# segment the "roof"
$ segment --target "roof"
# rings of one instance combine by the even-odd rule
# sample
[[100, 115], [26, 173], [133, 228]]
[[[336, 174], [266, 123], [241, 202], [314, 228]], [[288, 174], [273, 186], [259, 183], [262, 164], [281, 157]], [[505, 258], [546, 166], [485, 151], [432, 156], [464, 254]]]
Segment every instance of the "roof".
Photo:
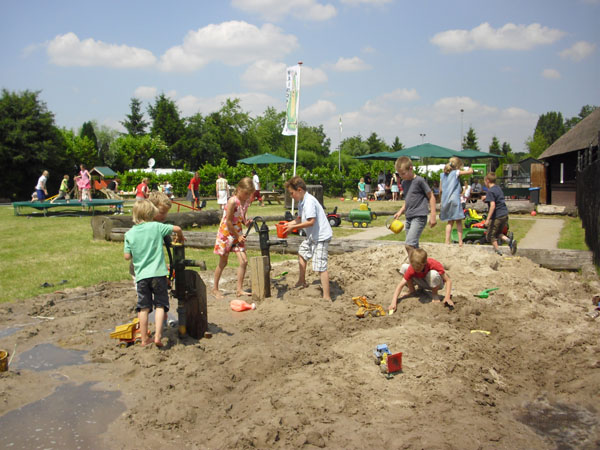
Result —
[[554, 156], [588, 148], [590, 146], [598, 146], [598, 134], [600, 131], [600, 108], [598, 108], [590, 114], [570, 130], [559, 138], [540, 155], [537, 159], [545, 159]]
[[116, 174], [111, 168], [104, 166], [98, 166], [100, 167], [95, 167], [89, 172], [91, 173], [96, 172], [100, 175], [104, 177], [113, 177], [117, 176], [117, 172]]

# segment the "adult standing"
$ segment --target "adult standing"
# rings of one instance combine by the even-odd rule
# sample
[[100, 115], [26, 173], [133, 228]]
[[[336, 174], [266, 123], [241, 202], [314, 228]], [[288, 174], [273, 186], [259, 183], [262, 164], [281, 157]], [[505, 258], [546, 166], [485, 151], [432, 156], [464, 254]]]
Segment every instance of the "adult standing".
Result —
[[42, 174], [39, 178], [36, 185], [37, 200], [40, 202], [43, 202], [48, 194], [47, 187], [47, 181], [49, 174], [48, 170], [44, 170]]
[[224, 210], [227, 203], [229, 191], [229, 187], [228, 182], [225, 178], [223, 173], [219, 173], [216, 182], [216, 190], [217, 202], [222, 210]]
[[199, 187], [201, 180], [198, 172], [195, 172], [188, 186], [188, 192], [186, 198], [190, 202], [193, 209], [199, 207]]
[[253, 175], [252, 179], [255, 191], [252, 199], [256, 199], [260, 202], [259, 203], [260, 206], [264, 206], [263, 199], [260, 193], [261, 186], [260, 185], [260, 181], [256, 171], [252, 169], [252, 175]]

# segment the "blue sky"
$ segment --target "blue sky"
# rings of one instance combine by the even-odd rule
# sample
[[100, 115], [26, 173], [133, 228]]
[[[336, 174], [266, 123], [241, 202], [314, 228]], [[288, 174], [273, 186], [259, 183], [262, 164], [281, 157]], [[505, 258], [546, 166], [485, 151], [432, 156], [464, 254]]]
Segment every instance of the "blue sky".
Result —
[[162, 91], [176, 101], [183, 116], [216, 111], [226, 98], [240, 97], [243, 109], [257, 116], [269, 106], [285, 109], [285, 68], [302, 60], [300, 120], [312, 125], [323, 124], [335, 150], [339, 141], [339, 116], [343, 119], [342, 139], [359, 134], [366, 138], [374, 131], [390, 145], [396, 135], [406, 147], [427, 142], [459, 149], [461, 133], [472, 126], [478, 135], [480, 148], [487, 150], [493, 136], [510, 144], [514, 151], [523, 151], [540, 114], [550, 111], [561, 111], [566, 118], [577, 115], [584, 104], [600, 105], [600, 0], [425, 0], [420, 2], [401, 0], [332, 0], [112, 1], [2, 1], [0, 87], [13, 91], [41, 90], [41, 98], [55, 114], [57, 125], [77, 129], [88, 119], [121, 130], [120, 122], [128, 112], [131, 96], [141, 98], [145, 107]]

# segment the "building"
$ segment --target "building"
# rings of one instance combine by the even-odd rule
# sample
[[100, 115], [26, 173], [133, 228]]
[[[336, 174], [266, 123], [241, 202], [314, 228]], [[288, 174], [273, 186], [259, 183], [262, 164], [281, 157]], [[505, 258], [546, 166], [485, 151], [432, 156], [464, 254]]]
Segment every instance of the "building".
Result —
[[600, 129], [600, 108], [598, 108], [557, 140], [542, 153], [538, 158], [544, 162], [544, 180], [547, 193], [546, 203], [557, 205], [572, 206], [576, 205], [576, 183], [577, 173], [592, 162], [600, 157], [598, 148]]

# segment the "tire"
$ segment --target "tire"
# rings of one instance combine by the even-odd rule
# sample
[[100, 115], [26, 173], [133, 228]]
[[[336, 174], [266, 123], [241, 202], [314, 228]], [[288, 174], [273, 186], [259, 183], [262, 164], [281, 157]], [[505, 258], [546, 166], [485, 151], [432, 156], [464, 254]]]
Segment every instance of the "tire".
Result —
[[376, 213], [372, 213], [371, 216], [372, 220], [376, 220], [377, 218], [377, 217]]
[[336, 226], [340, 226], [342, 221], [341, 222], [341, 218], [337, 218], [336, 221]]
[[470, 240], [465, 240], [464, 243], [468, 245], [472, 245], [474, 244], [473, 240], [469, 239]]
[[337, 226], [337, 222], [336, 218], [332, 218], [334, 217], [330, 218], [329, 217], [328, 221], [331, 227], [333, 227]]
[[359, 223], [357, 222], [353, 222], [353, 226], [354, 228], [358, 228], [359, 227]]
[[365, 222], [362, 222], [361, 225], [362, 228], [367, 228], [368, 226], [369, 225]]

